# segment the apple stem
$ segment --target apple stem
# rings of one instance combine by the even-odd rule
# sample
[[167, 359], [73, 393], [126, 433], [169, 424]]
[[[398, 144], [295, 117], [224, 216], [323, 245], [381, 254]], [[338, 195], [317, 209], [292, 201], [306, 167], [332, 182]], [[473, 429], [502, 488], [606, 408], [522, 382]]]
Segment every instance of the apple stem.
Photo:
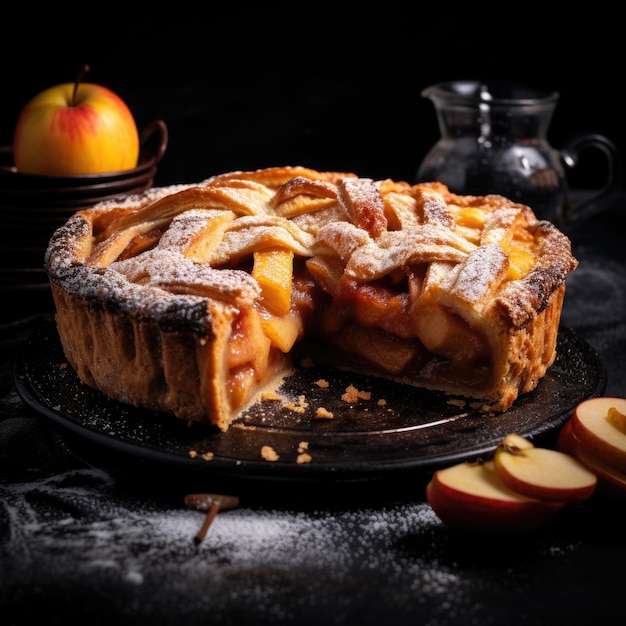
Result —
[[500, 445], [505, 451], [511, 454], [515, 455], [519, 455], [523, 456], [525, 454], [524, 449], [518, 446], [509, 444], [503, 442]]
[[78, 74], [75, 82], [74, 87], [72, 99], [72, 106], [74, 106], [76, 101], [76, 97], [79, 85], [86, 73], [90, 71], [90, 67], [87, 64], [83, 65]]

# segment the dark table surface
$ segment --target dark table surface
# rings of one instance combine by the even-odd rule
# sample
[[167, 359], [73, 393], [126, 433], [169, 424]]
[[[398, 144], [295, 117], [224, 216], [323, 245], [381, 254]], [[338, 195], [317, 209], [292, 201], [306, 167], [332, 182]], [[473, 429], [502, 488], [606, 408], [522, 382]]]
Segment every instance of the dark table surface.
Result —
[[[17, 392], [13, 375], [14, 356], [22, 350], [24, 340], [49, 320], [49, 312], [33, 310], [12, 320], [4, 302], [6, 322], [1, 326], [0, 415], [0, 623], [24, 624], [41, 615], [47, 624], [153, 623], [158, 624], [418, 624], [437, 626], [452, 624], [624, 624], [624, 577], [619, 573], [626, 562], [626, 504], [597, 494], [584, 503], [569, 505], [541, 530], [520, 535], [485, 536], [454, 531], [441, 523], [425, 501], [425, 476], [402, 476], [383, 485], [284, 485], [262, 482], [243, 488], [238, 508], [219, 512], [202, 543], [193, 542], [206, 514], [183, 506], [185, 494], [195, 491], [215, 492], [215, 484], [178, 469], [132, 457], [81, 438], [29, 406]], [[619, 197], [603, 215], [569, 233], [580, 265], [570, 278], [561, 322], [591, 347], [605, 365], [607, 376], [605, 395], [626, 397], [626, 197]]]

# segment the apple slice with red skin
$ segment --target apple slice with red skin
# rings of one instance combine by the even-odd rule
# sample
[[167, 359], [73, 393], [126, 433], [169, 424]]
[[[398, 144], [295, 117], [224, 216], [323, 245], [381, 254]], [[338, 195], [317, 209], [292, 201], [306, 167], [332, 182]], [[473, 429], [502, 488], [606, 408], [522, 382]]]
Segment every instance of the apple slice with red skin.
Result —
[[618, 471], [605, 463], [589, 454], [582, 445], [578, 450], [577, 456], [578, 460], [597, 476], [598, 480], [598, 489], [604, 494], [612, 498], [626, 500], [626, 474]]
[[578, 440], [573, 431], [571, 418], [562, 427], [558, 435], [556, 445], [556, 449], [571, 456], [576, 457], [577, 453]]
[[596, 457], [587, 448], [584, 442], [580, 440], [574, 432], [572, 425], [572, 420], [568, 420], [562, 428], [558, 435], [557, 444], [557, 449], [576, 458], [586, 467], [596, 475], [598, 480], [597, 492], [612, 498], [621, 499], [626, 499], [626, 473], [620, 472], [609, 465], [601, 459]]
[[626, 420], [619, 417], [626, 415], [626, 399], [611, 397], [594, 397], [581, 402], [575, 409], [570, 421], [572, 429], [578, 440], [583, 444], [586, 451], [594, 458], [601, 459], [603, 464], [616, 470], [620, 473], [626, 473], [626, 433], [621, 427]]
[[470, 463], [461, 463], [435, 472], [426, 488], [427, 500], [436, 515], [448, 526], [463, 529], [491, 533], [517, 533], [533, 530], [541, 526], [551, 519], [564, 507], [565, 503], [530, 498], [514, 491], [503, 483], [495, 469], [494, 462], [490, 461]]
[[501, 480], [510, 488], [519, 493], [533, 498], [563, 502], [578, 502], [590, 498], [597, 485], [597, 476], [572, 456], [560, 451], [541, 447], [536, 447], [528, 440], [516, 434], [508, 434], [496, 449], [494, 455], [494, 466]]

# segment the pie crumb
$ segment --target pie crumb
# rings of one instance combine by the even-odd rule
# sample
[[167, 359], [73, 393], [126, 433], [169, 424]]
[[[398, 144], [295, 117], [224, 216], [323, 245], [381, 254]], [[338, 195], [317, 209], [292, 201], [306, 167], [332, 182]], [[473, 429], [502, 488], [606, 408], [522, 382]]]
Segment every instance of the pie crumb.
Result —
[[341, 397], [342, 400], [348, 403], [355, 403], [358, 399], [369, 400], [371, 399], [371, 393], [369, 392], [360, 391], [355, 387], [353, 385], [349, 385], [346, 389], [345, 393]]
[[[256, 426], [254, 425], [245, 424], [241, 423], [236, 423], [231, 426], [232, 428], [240, 430], [252, 431], [256, 430]], [[245, 419], [252, 419], [248, 416], [247, 415]]]
[[470, 407], [475, 410], [485, 413], [489, 412], [492, 408], [488, 405], [480, 402], [472, 402], [471, 404], [470, 402]]
[[332, 419], [334, 418], [334, 414], [323, 407], [319, 407], [316, 411], [316, 418], [321, 419]]
[[279, 458], [279, 456], [271, 446], [266, 445], [261, 447], [261, 455], [264, 460], [269, 461], [277, 461]]
[[267, 390], [262, 393], [262, 400], [267, 400], [282, 401], [283, 397], [275, 391], [273, 390]]
[[294, 412], [299, 413], [304, 413], [306, 408], [309, 406], [305, 399], [305, 395], [299, 395], [297, 402], [290, 401], [284, 404], [283, 406], [288, 409]]
[[465, 401], [457, 399], [452, 399], [447, 401], [447, 404], [456, 406], [460, 407], [464, 407], [465, 405]]

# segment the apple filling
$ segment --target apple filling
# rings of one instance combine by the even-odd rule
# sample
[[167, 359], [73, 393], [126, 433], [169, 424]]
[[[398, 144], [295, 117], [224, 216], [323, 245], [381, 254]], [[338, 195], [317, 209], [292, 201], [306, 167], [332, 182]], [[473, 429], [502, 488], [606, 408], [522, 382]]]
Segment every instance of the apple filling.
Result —
[[[247, 403], [282, 354], [286, 354], [304, 337], [321, 339], [330, 351], [331, 362], [340, 361], [354, 368], [395, 379], [419, 380], [422, 372], [436, 371], [440, 379], [463, 380], [467, 386], [479, 392], [493, 384], [493, 351], [486, 330], [478, 323], [472, 323], [456, 310], [454, 300], [447, 303], [440, 297], [441, 279], [436, 273], [450, 269], [426, 264], [400, 267], [375, 280], [359, 281], [347, 275], [345, 264], [340, 258], [330, 255], [316, 255], [305, 260], [296, 257], [292, 251], [276, 246], [254, 252], [250, 273], [260, 286], [261, 296], [255, 307], [239, 315], [233, 323], [227, 359], [231, 405], [234, 410]], [[498, 249], [489, 265], [488, 290], [498, 275], [505, 283], [525, 276], [536, 260], [532, 239], [523, 228], [512, 227], [506, 240], [498, 241]], [[474, 212], [462, 211], [459, 220], [463, 225], [472, 224]], [[486, 263], [481, 258], [475, 264], [481, 267]]]
[[426, 266], [401, 268], [380, 279], [370, 282], [360, 282], [346, 277], [343, 265], [336, 257], [312, 257], [303, 262], [277, 248], [263, 254], [255, 253], [252, 274], [261, 287], [261, 296], [255, 307], [240, 313], [233, 322], [227, 356], [228, 386], [231, 405], [234, 410], [248, 402], [282, 354], [288, 354], [297, 342], [305, 337], [316, 338], [335, 350], [333, 356], [355, 367], [357, 363], [367, 362], [365, 369], [390, 378], [413, 378], [426, 368], [438, 368], [452, 379], [459, 376], [478, 389], [489, 382], [491, 355], [489, 343], [483, 331], [471, 325], [451, 309], [424, 298], [423, 288]]
[[284, 369], [285, 355], [291, 351], [295, 343], [303, 337], [308, 318], [313, 310], [313, 299], [314, 283], [301, 272], [294, 272], [294, 256], [292, 252], [281, 248], [274, 248], [254, 253], [251, 274], [260, 285], [261, 296], [254, 306], [240, 311], [233, 321], [227, 346], [226, 367], [228, 374], [227, 385], [231, 408], [235, 411], [248, 403], [273, 373]]
[[307, 267], [322, 289], [331, 296], [330, 304], [322, 311], [318, 326], [312, 331], [326, 339], [354, 360], [365, 359], [372, 369], [386, 376], [397, 377], [414, 376], [426, 367], [448, 367], [451, 376], [462, 376], [469, 380], [476, 379], [490, 370], [490, 348], [484, 333], [477, 326], [473, 327], [453, 310], [439, 303], [424, 292], [426, 265], [399, 268], [383, 278], [365, 283], [346, 278], [333, 258], [312, 257], [307, 263]]

